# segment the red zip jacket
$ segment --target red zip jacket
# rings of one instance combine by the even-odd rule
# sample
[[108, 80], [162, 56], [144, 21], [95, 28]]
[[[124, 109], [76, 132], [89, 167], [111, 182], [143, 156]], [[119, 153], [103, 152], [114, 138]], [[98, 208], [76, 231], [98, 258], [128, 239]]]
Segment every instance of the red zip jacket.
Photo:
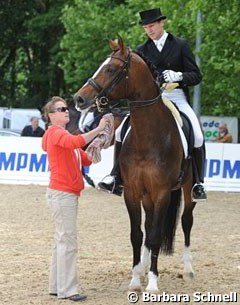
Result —
[[63, 128], [59, 126], [52, 126], [47, 129], [42, 139], [42, 146], [43, 150], [47, 152], [48, 159], [50, 170], [50, 179], [49, 188], [67, 192], [73, 193], [79, 196], [82, 189], [84, 189], [84, 183], [82, 174], [80, 169], [82, 165], [87, 166], [92, 163], [87, 157], [86, 153], [80, 148], [86, 145], [84, 138], [80, 135], [76, 136], [71, 135], [70, 133]]

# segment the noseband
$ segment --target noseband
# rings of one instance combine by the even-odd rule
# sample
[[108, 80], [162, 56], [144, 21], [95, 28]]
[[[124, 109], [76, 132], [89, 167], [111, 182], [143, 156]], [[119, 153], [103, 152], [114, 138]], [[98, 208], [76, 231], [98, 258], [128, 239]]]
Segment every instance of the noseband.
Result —
[[100, 86], [93, 78], [88, 79], [87, 83], [91, 86], [96, 90], [98, 94], [95, 97], [95, 102], [99, 112], [103, 112], [104, 108], [108, 103], [109, 102], [108, 95], [119, 82], [127, 76], [130, 64], [131, 55], [131, 51], [132, 50], [128, 49], [129, 51], [126, 60], [122, 59], [122, 58], [112, 55], [108, 56], [112, 59], [114, 58], [123, 62], [123, 66], [121, 68], [115, 75], [111, 81], [104, 87]]

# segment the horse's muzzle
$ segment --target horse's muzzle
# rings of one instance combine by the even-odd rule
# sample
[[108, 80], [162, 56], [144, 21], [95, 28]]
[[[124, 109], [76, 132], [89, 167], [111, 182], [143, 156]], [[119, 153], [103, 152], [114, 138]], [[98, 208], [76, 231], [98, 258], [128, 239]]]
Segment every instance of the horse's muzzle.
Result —
[[80, 109], [80, 110], [88, 108], [90, 106], [90, 102], [88, 101], [83, 97], [79, 95], [75, 94], [73, 98], [75, 105], [76, 109]]

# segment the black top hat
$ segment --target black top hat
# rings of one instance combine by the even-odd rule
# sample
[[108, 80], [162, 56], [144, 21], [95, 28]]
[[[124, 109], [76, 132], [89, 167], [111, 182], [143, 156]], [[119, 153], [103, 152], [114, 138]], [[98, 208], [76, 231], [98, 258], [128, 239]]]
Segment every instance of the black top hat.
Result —
[[146, 25], [150, 23], [152, 23], [156, 21], [166, 19], [167, 17], [162, 15], [160, 8], [154, 8], [156, 9], [152, 9], [139, 12], [139, 14], [142, 20], [139, 21], [139, 24], [142, 25]]

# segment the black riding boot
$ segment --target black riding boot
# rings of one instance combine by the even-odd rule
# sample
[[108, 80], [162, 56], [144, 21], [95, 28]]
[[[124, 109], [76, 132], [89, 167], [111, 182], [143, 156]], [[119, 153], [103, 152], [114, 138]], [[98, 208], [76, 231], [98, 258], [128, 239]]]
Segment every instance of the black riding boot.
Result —
[[121, 197], [123, 189], [121, 176], [119, 162], [119, 155], [121, 150], [122, 144], [122, 143], [117, 141], [115, 142], [114, 151], [114, 165], [112, 170], [110, 174], [113, 178], [113, 181], [109, 183], [100, 182], [98, 185], [98, 187], [102, 190], [110, 192]]
[[192, 199], [198, 201], [206, 200], [207, 199], [207, 195], [205, 189], [203, 185], [204, 179], [205, 159], [205, 144], [202, 145], [202, 146], [198, 148], [194, 148], [193, 153], [194, 164], [195, 169], [194, 172], [194, 177], [196, 182], [192, 189]]

